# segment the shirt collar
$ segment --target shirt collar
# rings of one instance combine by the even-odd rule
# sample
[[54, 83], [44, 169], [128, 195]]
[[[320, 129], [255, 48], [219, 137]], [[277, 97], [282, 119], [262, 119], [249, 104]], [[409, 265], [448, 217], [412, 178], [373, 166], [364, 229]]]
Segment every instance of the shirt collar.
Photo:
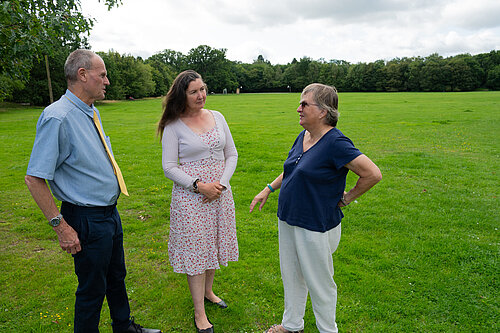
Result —
[[94, 106], [93, 104], [90, 106], [85, 103], [74, 94], [68, 89], [67, 88], [65, 95], [74, 105], [86, 114], [91, 118], [93, 118], [94, 110]]

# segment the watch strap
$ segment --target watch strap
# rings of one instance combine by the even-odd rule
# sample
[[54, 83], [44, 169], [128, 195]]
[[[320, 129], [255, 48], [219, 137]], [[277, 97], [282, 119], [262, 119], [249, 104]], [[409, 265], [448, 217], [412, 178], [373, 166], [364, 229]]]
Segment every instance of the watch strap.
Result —
[[193, 190], [195, 193], [199, 193], [198, 185], [196, 184], [201, 180], [197, 178], [193, 183], [192, 188], [193, 186]]

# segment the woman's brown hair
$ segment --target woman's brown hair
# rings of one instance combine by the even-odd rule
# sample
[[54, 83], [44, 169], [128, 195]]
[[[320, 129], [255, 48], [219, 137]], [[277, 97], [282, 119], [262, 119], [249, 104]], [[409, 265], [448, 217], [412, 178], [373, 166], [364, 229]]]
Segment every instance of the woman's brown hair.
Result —
[[198, 79], [202, 79], [201, 75], [192, 70], [187, 70], [182, 72], [176, 77], [165, 98], [164, 98], [162, 107], [163, 113], [158, 125], [157, 132], [159, 135], [161, 140], [165, 126], [169, 123], [178, 119], [185, 110], [186, 106], [186, 91], [190, 83]]

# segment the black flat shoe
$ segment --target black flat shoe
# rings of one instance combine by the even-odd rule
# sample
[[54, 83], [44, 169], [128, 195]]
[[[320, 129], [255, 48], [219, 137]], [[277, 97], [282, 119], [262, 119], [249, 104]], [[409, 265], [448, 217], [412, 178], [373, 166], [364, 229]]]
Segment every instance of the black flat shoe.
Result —
[[196, 330], [197, 333], [214, 333], [214, 327], [213, 325], [207, 317], [207, 319], [212, 326], [212, 327], [205, 329], [199, 329], [197, 326], [195, 318], [194, 319], [194, 323]]
[[205, 296], [205, 301], [210, 302], [208, 303], [214, 304], [218, 306], [222, 309], [224, 309], [228, 307], [228, 305], [222, 300], [219, 302], [213, 302], [206, 297]]

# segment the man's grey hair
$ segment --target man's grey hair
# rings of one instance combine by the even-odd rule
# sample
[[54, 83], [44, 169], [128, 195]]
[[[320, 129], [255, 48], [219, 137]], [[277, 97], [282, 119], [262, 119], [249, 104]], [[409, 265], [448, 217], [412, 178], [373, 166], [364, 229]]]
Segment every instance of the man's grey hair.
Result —
[[77, 49], [70, 54], [66, 60], [64, 67], [64, 71], [67, 82], [73, 82], [77, 81], [78, 69], [83, 68], [89, 70], [92, 66], [92, 61], [94, 57], [99, 57], [97, 54], [90, 50], [86, 49]]

